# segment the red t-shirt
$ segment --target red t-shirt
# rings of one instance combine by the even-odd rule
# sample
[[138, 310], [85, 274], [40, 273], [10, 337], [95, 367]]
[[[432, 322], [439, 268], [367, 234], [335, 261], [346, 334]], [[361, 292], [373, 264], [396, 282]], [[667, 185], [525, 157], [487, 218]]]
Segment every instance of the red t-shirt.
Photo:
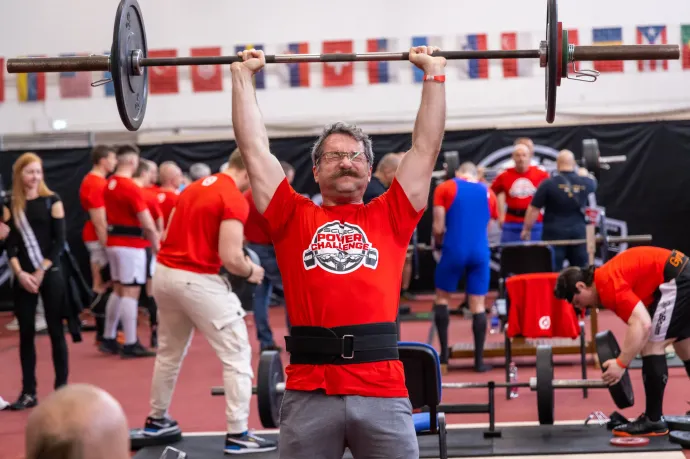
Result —
[[[530, 166], [528, 170], [524, 173], [519, 173], [514, 167], [507, 169], [498, 175], [490, 186], [496, 195], [503, 193], [505, 194], [505, 203], [506, 207], [505, 222], [524, 223], [524, 217], [511, 214], [507, 208], [522, 211], [526, 211], [538, 186], [541, 182], [549, 177], [548, 173], [543, 169], [537, 166]], [[543, 219], [542, 214], [540, 213], [537, 220], [540, 223]]]
[[249, 189], [243, 193], [249, 205], [249, 214], [244, 229], [244, 235], [246, 240], [250, 243], [268, 245], [272, 243], [267, 223], [263, 215], [259, 213], [255, 205], [252, 194], [251, 189]]
[[[448, 211], [455, 199], [457, 194], [457, 183], [452, 179], [443, 182], [435, 188], [433, 198], [433, 205], [441, 207]], [[487, 193], [490, 216], [490, 218], [495, 220], [498, 219], [498, 208], [496, 195], [491, 189], [487, 187]]]
[[158, 201], [162, 214], [164, 227], [167, 227], [168, 222], [172, 211], [176, 204], [179, 194], [178, 190], [172, 190], [161, 188], [157, 190], [157, 195]]
[[[134, 227], [142, 227], [137, 214], [148, 209], [143, 190], [130, 178], [114, 175], [107, 181], [107, 185], [104, 192], [104, 200], [108, 225], [114, 225]], [[144, 248], [150, 245], [150, 242], [144, 237], [121, 235], [108, 235], [107, 246], [118, 246], [138, 248]]]
[[[154, 225], [157, 225], [156, 221], [162, 217], [162, 212], [158, 200], [157, 192], [149, 187], [144, 187], [146, 188], [142, 188], [143, 193], [145, 202], [153, 220], [154, 220]], [[151, 246], [150, 241], [147, 240], [146, 248]]]
[[659, 286], [664, 283], [664, 269], [672, 251], [667, 249], [649, 246], [641, 246], [628, 249], [620, 253], [600, 267], [595, 270], [594, 277], [594, 283], [598, 293], [601, 306], [612, 311], [620, 318], [627, 323], [635, 307], [640, 301], [648, 308], [655, 300], [655, 294]]
[[[313, 326], [330, 327], [396, 321], [402, 272], [409, 242], [423, 211], [416, 212], [398, 181], [394, 180], [386, 192], [368, 204], [352, 204], [319, 207], [309, 199], [295, 192], [286, 179], [278, 187], [263, 215], [267, 220], [275, 249], [278, 266], [283, 277], [284, 292], [290, 323], [294, 326]], [[288, 365], [286, 369], [286, 389], [309, 391], [323, 388], [327, 394], [345, 394], [382, 397], [407, 397], [403, 365], [399, 360], [346, 365]]]
[[219, 236], [222, 221], [234, 218], [245, 224], [249, 210], [247, 202], [231, 177], [223, 173], [218, 173], [192, 183], [180, 194], [157, 258], [158, 262], [170, 268], [205, 274], [218, 274], [222, 265], [218, 252]]
[[[93, 173], [89, 172], [82, 181], [79, 192], [80, 203], [83, 209], [87, 212], [92, 209], [96, 209], [104, 207], [104, 193], [107, 183], [106, 178]], [[90, 218], [85, 223], [82, 234], [84, 242], [90, 242], [98, 240], [93, 223]]]

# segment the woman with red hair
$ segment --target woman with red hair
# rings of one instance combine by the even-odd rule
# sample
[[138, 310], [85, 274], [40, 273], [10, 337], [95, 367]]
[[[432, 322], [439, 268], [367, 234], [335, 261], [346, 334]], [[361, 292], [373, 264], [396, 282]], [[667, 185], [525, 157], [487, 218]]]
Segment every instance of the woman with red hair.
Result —
[[48, 188], [44, 182], [42, 160], [35, 153], [25, 153], [16, 160], [13, 167], [12, 191], [9, 224], [11, 230], [6, 242], [7, 252], [14, 275], [13, 291], [14, 313], [19, 323], [20, 353], [23, 380], [21, 393], [18, 400], [9, 407], [14, 410], [21, 410], [37, 405], [36, 384], [35, 317], [39, 294], [43, 300], [46, 321], [52, 348], [52, 356], [55, 372], [55, 389], [65, 385], [68, 377], [68, 355], [63, 323], [63, 309], [65, 298], [65, 285], [59, 261], [65, 244], [64, 208], [60, 197]]

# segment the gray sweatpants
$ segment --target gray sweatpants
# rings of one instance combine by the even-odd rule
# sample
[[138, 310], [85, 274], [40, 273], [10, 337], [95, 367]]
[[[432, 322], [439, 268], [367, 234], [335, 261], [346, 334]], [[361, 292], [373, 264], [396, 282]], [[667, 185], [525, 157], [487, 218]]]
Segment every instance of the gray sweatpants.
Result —
[[327, 396], [324, 391], [301, 392], [287, 390], [284, 394], [280, 411], [279, 452], [280, 459], [342, 459], [346, 446], [354, 458], [419, 459], [419, 448], [412, 417], [412, 407], [408, 398], [380, 398], [349, 395], [345, 396]]

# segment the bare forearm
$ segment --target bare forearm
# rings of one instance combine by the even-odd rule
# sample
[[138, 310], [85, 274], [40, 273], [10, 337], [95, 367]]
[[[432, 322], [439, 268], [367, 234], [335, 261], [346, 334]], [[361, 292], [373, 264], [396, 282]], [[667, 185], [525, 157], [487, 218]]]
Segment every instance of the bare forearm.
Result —
[[278, 160], [270, 153], [269, 140], [255, 94], [251, 72], [239, 66], [232, 67], [232, 121], [235, 138], [248, 172], [252, 189], [252, 194], [258, 210], [262, 214], [268, 205], [276, 189], [285, 176], [284, 172]]
[[633, 321], [628, 327], [625, 334], [619, 357], [619, 359], [626, 368], [640, 352], [649, 338], [651, 327], [646, 325], [639, 321]]
[[12, 257], [10, 260], [10, 264], [13, 271], [15, 275], [17, 275], [21, 272], [23, 271], [17, 257]]
[[527, 210], [524, 220], [523, 225], [523, 230], [531, 231], [532, 228], [538, 217], [540, 210], [535, 207], [530, 205]]
[[245, 278], [250, 276], [253, 269], [251, 265], [247, 260], [243, 252], [241, 251], [234, 251], [233, 253], [223, 260], [223, 265], [228, 272], [234, 275]]
[[[415, 151], [427, 156], [432, 160], [432, 168], [436, 162], [436, 158], [440, 150], [445, 129], [446, 115], [446, 105], [445, 84], [431, 81], [423, 82], [421, 103], [415, 123], [412, 136], [412, 146]], [[442, 74], [444, 69], [439, 69], [437, 73]]]

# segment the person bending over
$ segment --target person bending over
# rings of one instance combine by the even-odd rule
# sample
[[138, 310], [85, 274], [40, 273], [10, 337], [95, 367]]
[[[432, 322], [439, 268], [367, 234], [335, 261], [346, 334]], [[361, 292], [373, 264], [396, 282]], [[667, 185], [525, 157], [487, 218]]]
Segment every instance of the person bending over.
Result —
[[[529, 204], [537, 188], [542, 181], [548, 178], [548, 174], [541, 166], [531, 165], [534, 149], [531, 139], [520, 138], [515, 141], [512, 156], [514, 167], [509, 168], [497, 175], [491, 185], [492, 191], [505, 202], [505, 209], [499, 203], [499, 222], [502, 228], [501, 242], [517, 242], [521, 240], [524, 218]], [[531, 240], [542, 240], [542, 218], [540, 214], [536, 222], [533, 226], [530, 235]]]
[[232, 123], [236, 140], [248, 170], [255, 205], [267, 220], [282, 277], [291, 330], [285, 344], [290, 356], [280, 415], [279, 452], [280, 458], [341, 458], [347, 444], [354, 458], [367, 457], [419, 458], [419, 450], [402, 364], [398, 355], [396, 324], [402, 270], [409, 241], [428, 201], [431, 178], [441, 146], [445, 125], [445, 58], [430, 56], [438, 48], [422, 46], [409, 49], [409, 60], [424, 72], [421, 103], [414, 127], [411, 150], [404, 156], [386, 193], [364, 206], [363, 195], [372, 175], [373, 152], [371, 139], [359, 128], [340, 121], [327, 126], [312, 147], [313, 174], [324, 200], [321, 208], [295, 191], [289, 184], [277, 158], [270, 152], [269, 141], [257, 102], [252, 76], [266, 65], [263, 51], [249, 50], [238, 53], [244, 62], [232, 63]]
[[[106, 320], [103, 341], [98, 349], [102, 352], [112, 354], [120, 354], [124, 358], [147, 357], [155, 355], [140, 343], [137, 336], [138, 303], [141, 291], [147, 280], [146, 247], [150, 246], [155, 254], [159, 247], [159, 239], [157, 229], [146, 202], [143, 190], [131, 179], [139, 164], [139, 149], [129, 144], [117, 149], [118, 164], [114, 174], [109, 178], [104, 197], [108, 227], [107, 251], [114, 290], [106, 303]], [[121, 350], [116, 338], [118, 324], [121, 319], [124, 336], [124, 345]]]
[[[541, 182], [536, 191], [528, 207], [521, 234], [521, 239], [530, 240], [533, 225], [541, 215], [543, 208], [543, 229], [542, 236], [544, 240], [558, 240], [585, 239], [587, 222], [585, 212], [590, 194], [596, 192], [597, 184], [593, 178], [587, 176], [587, 171], [578, 167], [572, 152], [568, 150], [562, 150], [557, 157], [557, 174]], [[585, 243], [579, 245], [563, 246], [552, 246], [554, 265], [554, 271], [560, 272], [566, 259], [569, 261], [569, 266], [587, 267], [588, 257]]]
[[36, 406], [37, 400], [35, 330], [35, 317], [39, 294], [43, 301], [48, 331], [50, 337], [55, 378], [54, 389], [67, 385], [68, 373], [68, 353], [63, 324], [63, 307], [66, 300], [64, 279], [60, 262], [65, 243], [64, 207], [60, 197], [48, 188], [44, 181], [42, 162], [38, 156], [32, 153], [25, 153], [16, 160], [13, 166], [12, 193], [9, 220], [11, 231], [6, 242], [6, 248], [11, 267], [14, 273], [13, 293], [14, 313], [19, 323], [19, 349], [22, 373], [22, 390], [18, 400], [9, 407], [15, 411]]
[[251, 348], [244, 318], [246, 314], [237, 296], [219, 274], [221, 266], [252, 283], [261, 283], [265, 271], [245, 256], [243, 249], [243, 227], [249, 212], [248, 203], [240, 191], [248, 186], [247, 170], [237, 149], [229, 158], [229, 167], [224, 171], [193, 182], [180, 196], [165, 232], [153, 279], [153, 291], [159, 310], [159, 346], [155, 362], [151, 388], [151, 409], [143, 432], [151, 437], [179, 432], [178, 423], [167, 415], [178, 374], [195, 329], [200, 331], [211, 345], [222, 364], [226, 406], [225, 410], [227, 434], [223, 451], [228, 454], [240, 454], [276, 450], [276, 443], [257, 436], [248, 431], [248, 422], [252, 392], [253, 369], [251, 363]]
[[435, 271], [435, 279], [436, 293], [434, 303], [434, 320], [439, 336], [441, 350], [440, 355], [442, 369], [446, 371], [449, 354], [448, 339], [449, 317], [448, 305], [451, 293], [456, 291], [461, 278], [466, 275], [466, 290], [473, 319], [472, 329], [474, 337], [475, 353], [475, 372], [486, 372], [492, 368], [483, 363], [483, 351], [485, 342], [487, 325], [485, 299], [489, 287], [490, 277], [490, 253], [488, 237], [488, 227], [491, 219], [497, 219], [498, 215], [495, 194], [483, 184], [477, 181], [477, 171], [474, 163], [466, 162], [461, 165], [455, 173], [455, 178], [445, 181], [435, 189], [433, 203], [433, 233], [437, 242], [436, 246], [441, 248], [441, 257]]
[[688, 268], [688, 257], [679, 251], [649, 246], [642, 246], [625, 250], [598, 268], [568, 267], [559, 274], [555, 290], [556, 297], [568, 301], [577, 309], [602, 307], [611, 310], [628, 325], [618, 358], [602, 362], [603, 373], [602, 379], [610, 385], [616, 384], [621, 378], [629, 365], [638, 354], [642, 355], [642, 370], [646, 404], [644, 413], [630, 423], [615, 428], [612, 433], [617, 436], [655, 436], [668, 434], [668, 427], [662, 417], [663, 401], [668, 372], [665, 348], [672, 343], [677, 355], [684, 363], [686, 371], [690, 378], [690, 272]]
[[[164, 229], [163, 218], [163, 214], [158, 201], [158, 192], [153, 188], [154, 184], [153, 182], [157, 168], [154, 162], [146, 159], [140, 159], [137, 169], [133, 175], [133, 181], [142, 189], [144, 198], [148, 209], [155, 223], [157, 234], [159, 239]], [[152, 277], [155, 270], [155, 256], [149, 243], [146, 248], [146, 265], [147, 277], [146, 284], [140, 295], [140, 301], [149, 313], [150, 331], [151, 329], [150, 342], [150, 347], [153, 348], [157, 347], [157, 307], [152, 294]]]
[[125, 414], [120, 404], [110, 395], [101, 389], [87, 384], [74, 384], [63, 387], [52, 394], [29, 415], [25, 430], [25, 459], [127, 459], [131, 458], [129, 432]]

